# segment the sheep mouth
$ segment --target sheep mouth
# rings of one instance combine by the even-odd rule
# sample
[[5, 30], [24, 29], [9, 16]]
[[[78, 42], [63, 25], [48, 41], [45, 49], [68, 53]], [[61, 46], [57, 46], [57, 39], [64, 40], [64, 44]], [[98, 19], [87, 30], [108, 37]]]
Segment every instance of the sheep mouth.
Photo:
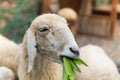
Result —
[[60, 55], [60, 59], [62, 62], [62, 58], [65, 57], [69, 58], [70, 59], [75, 59], [80, 57], [78, 55], [70, 56], [64, 55]]
[[70, 59], [75, 59], [67, 56], [62, 56], [64, 55], [60, 56], [60, 59], [63, 64], [63, 57], [66, 57]]

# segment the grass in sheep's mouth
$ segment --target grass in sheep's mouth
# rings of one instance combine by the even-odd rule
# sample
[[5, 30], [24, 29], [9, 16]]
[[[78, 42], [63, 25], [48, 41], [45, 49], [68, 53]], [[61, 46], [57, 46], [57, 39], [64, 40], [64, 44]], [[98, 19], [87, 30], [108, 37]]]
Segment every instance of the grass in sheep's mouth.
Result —
[[65, 56], [62, 56], [61, 59], [63, 62], [63, 80], [74, 80], [75, 78], [75, 71], [81, 72], [80, 67], [79, 69], [78, 65], [83, 65], [88, 66], [84, 61], [79, 58], [75, 59], [69, 58]]

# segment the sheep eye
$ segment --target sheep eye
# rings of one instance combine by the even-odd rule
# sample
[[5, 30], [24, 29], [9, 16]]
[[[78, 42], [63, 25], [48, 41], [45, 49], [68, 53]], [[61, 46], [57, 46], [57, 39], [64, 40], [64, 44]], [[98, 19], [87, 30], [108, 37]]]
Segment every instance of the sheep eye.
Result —
[[49, 29], [45, 27], [43, 28], [42, 28], [38, 31], [42, 32], [49, 31]]

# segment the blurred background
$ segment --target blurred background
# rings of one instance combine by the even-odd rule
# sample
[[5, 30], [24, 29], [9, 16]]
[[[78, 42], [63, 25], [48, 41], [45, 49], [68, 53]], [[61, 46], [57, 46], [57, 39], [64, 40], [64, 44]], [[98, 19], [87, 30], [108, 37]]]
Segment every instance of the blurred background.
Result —
[[[74, 0], [76, 1], [72, 0], [0, 0], [0, 34], [4, 35], [5, 36], [11, 40], [15, 41], [16, 43], [20, 43], [25, 33], [25, 32], [34, 18], [41, 14], [46, 13], [55, 13], [60, 15], [66, 18], [67, 19], [73, 33], [80, 47], [85, 45], [88, 44], [95, 44], [101, 46], [116, 63], [118, 66], [119, 68], [120, 66], [120, 40], [119, 42], [120, 36], [120, 0]], [[70, 17], [65, 16], [67, 15], [62, 15], [65, 14], [70, 15]], [[69, 9], [64, 9], [64, 8], [68, 8]], [[62, 11], [63, 9], [63, 13]]]
[[40, 14], [42, 3], [42, 1], [34, 0], [0, 0], [0, 33], [12, 40], [13, 40], [18, 43], [21, 42], [21, 41], [26, 30], [29, 26], [31, 22], [34, 18]]

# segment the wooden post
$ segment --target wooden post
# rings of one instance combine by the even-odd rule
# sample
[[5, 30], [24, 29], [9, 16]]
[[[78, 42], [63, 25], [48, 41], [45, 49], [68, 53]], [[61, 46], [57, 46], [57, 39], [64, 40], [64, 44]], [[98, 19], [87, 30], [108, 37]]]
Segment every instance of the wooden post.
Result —
[[117, 18], [117, 8], [118, 0], [112, 0], [112, 8], [111, 15], [111, 19], [110, 32], [109, 38], [112, 39], [113, 39], [114, 35], [114, 32]]
[[81, 3], [80, 7], [79, 14], [88, 14], [88, 15], [92, 14], [92, 0], [81, 0], [82, 5]]
[[50, 0], [43, 0], [42, 9], [42, 13], [45, 13], [49, 11], [49, 6]]

